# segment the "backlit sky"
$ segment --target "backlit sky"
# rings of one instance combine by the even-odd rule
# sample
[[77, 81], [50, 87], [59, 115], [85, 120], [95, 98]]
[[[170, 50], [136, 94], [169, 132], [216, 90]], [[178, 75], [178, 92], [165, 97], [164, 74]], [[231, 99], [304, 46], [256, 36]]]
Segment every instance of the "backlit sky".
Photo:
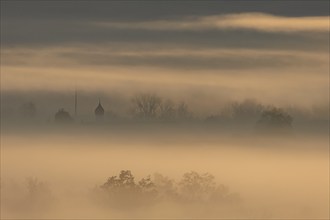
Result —
[[253, 98], [264, 102], [309, 105], [328, 103], [329, 76], [329, 1], [128, 1], [1, 1], [1, 91], [70, 90], [77, 85], [80, 89], [106, 92], [113, 91], [130, 94], [143, 91], [151, 91], [172, 96], [182, 96], [236, 99]]

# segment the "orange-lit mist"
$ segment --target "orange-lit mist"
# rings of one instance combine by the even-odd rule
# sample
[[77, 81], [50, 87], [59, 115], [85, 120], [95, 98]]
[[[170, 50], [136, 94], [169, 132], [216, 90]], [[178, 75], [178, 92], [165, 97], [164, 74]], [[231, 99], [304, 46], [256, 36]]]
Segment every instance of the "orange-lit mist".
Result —
[[[273, 218], [293, 218], [324, 219], [329, 218], [329, 159], [328, 138], [308, 136], [262, 138], [254, 135], [227, 135], [216, 132], [211, 132], [201, 129], [176, 129], [155, 128], [146, 126], [143, 130], [139, 129], [134, 132], [125, 129], [99, 130], [82, 130], [68, 129], [58, 133], [54, 128], [41, 135], [8, 133], [1, 136], [1, 218], [8, 218], [164, 218]], [[229, 203], [197, 203], [164, 201], [134, 209], [127, 207], [120, 209], [95, 201], [94, 189], [99, 187], [111, 176], [118, 175], [121, 170], [131, 170], [137, 180], [150, 174], [159, 173], [178, 182], [184, 173], [191, 171], [202, 173], [208, 172], [215, 176], [216, 184], [225, 184], [231, 192], [239, 194], [239, 202]], [[28, 197], [27, 178], [35, 178], [47, 187], [46, 196], [38, 200]]]

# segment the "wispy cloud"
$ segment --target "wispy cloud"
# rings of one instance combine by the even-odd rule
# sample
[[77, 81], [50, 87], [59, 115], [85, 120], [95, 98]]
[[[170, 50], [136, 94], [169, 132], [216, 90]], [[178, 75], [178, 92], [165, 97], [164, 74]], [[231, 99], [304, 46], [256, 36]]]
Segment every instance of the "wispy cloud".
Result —
[[328, 74], [329, 70], [328, 61], [328, 53], [322, 52], [308, 52], [289, 50], [228, 49], [222, 48], [206, 49], [188, 48], [157, 48], [145, 46], [141, 47], [127, 44], [124, 48], [114, 44], [101, 47], [96, 45], [82, 45], [75, 47], [6, 48], [2, 50], [2, 62], [1, 71], [2, 75], [1, 86], [2, 90], [68, 90], [77, 85], [85, 90], [102, 91], [120, 91], [126, 94], [132, 94], [145, 91], [158, 91], [168, 97], [176, 97], [180, 94], [190, 95], [203, 93], [212, 95], [217, 100], [221, 100], [226, 96], [237, 99], [251, 97], [265, 102], [277, 100], [290, 103], [324, 103], [328, 98]]
[[214, 29], [216, 30], [237, 29], [248, 29], [266, 32], [329, 32], [329, 16], [299, 17], [290, 17], [278, 16], [262, 13], [242, 13], [238, 14], [217, 15], [211, 16], [189, 17], [183, 19], [175, 20], [160, 20], [140, 22], [102, 22], [94, 23], [95, 25], [105, 27], [111, 28], [134, 29], [157, 30], [189, 30], [194, 31]]
[[271, 69], [275, 68], [279, 69], [302, 66], [311, 68], [323, 66], [327, 66], [328, 62], [328, 53], [320, 52], [307, 52], [291, 50], [247, 49], [204, 49], [182, 48], [153, 48], [152, 45], [148, 48], [134, 48], [133, 44], [130, 49], [128, 45], [124, 48], [118, 48], [104, 45], [103, 47], [81, 45], [80, 47], [53, 47], [34, 49], [36, 48], [30, 48], [3, 49], [4, 60], [3, 64], [6, 66], [55, 66], [59, 65], [63, 66], [124, 66], [127, 68], [134, 66], [147, 66], [160, 67], [166, 69], [189, 69], [193, 70], [210, 69], [222, 70], [235, 69], [243, 70], [250, 69]]

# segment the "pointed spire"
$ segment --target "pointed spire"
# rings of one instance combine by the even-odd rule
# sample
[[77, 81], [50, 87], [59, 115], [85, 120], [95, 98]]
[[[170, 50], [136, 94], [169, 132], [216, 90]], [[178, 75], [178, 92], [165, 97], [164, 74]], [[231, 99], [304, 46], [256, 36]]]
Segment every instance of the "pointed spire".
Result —
[[95, 110], [95, 115], [99, 116], [103, 116], [104, 114], [104, 109], [101, 104], [100, 97], [99, 99], [99, 103]]
[[75, 117], [77, 117], [77, 90], [75, 87]]

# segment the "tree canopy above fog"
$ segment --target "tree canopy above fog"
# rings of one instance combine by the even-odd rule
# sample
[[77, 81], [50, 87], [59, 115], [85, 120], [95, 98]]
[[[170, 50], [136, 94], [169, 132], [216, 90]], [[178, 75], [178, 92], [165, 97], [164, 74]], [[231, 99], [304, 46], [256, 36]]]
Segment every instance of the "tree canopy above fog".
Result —
[[100, 202], [116, 207], [123, 207], [127, 208], [154, 204], [165, 200], [175, 202], [189, 202], [198, 203], [221, 202], [230, 203], [239, 201], [239, 197], [238, 194], [230, 193], [228, 187], [216, 184], [214, 175], [206, 173], [201, 174], [194, 171], [188, 172], [183, 175], [181, 180], [177, 182], [158, 173], [153, 176], [152, 179], [150, 175], [141, 179], [136, 182], [134, 177], [130, 170], [122, 170], [118, 176], [112, 176], [96, 190], [98, 197], [96, 197], [102, 201]]

